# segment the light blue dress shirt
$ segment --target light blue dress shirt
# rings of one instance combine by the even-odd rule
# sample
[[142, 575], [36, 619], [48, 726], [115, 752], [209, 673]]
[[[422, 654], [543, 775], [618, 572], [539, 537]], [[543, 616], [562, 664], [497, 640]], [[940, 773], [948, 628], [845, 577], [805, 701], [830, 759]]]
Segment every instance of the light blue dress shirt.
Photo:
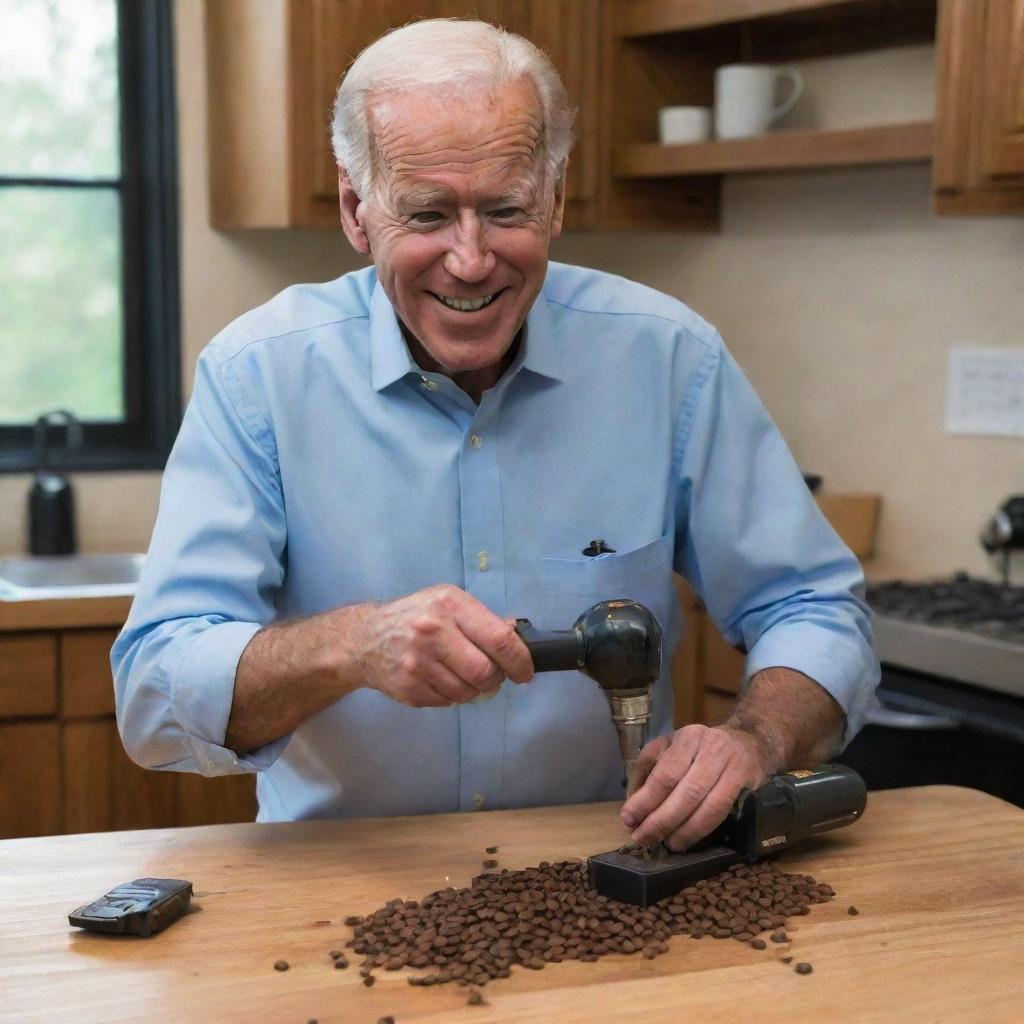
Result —
[[[778, 431], [715, 331], [681, 302], [621, 278], [552, 262], [514, 363], [478, 406], [448, 378], [416, 367], [372, 267], [322, 285], [294, 286], [227, 327], [200, 356], [193, 395], [164, 475], [158, 518], [133, 610], [112, 652], [119, 726], [129, 755], [144, 766], [214, 775], [257, 770], [260, 820], [407, 814], [621, 798], [621, 763], [607, 704], [596, 684], [578, 673], [542, 674], [527, 686], [506, 682], [494, 698], [447, 709], [410, 709], [371, 689], [358, 689], [279, 740], [241, 758], [224, 746], [236, 667], [243, 648], [260, 627], [351, 603], [387, 600], [443, 581], [462, 587], [502, 617], [526, 617], [542, 628], [569, 628], [580, 613], [599, 600], [629, 596], [651, 607], [663, 625], [669, 653], [682, 629], [672, 569], [689, 579], [728, 641], [747, 649], [746, 678], [769, 665], [793, 667], [818, 681], [847, 712], [847, 741], [857, 732], [879, 677], [859, 565], [822, 516]], [[651, 736], [672, 729], [668, 653], [655, 691]], [[581, 551], [599, 537], [615, 552], [587, 558]]]

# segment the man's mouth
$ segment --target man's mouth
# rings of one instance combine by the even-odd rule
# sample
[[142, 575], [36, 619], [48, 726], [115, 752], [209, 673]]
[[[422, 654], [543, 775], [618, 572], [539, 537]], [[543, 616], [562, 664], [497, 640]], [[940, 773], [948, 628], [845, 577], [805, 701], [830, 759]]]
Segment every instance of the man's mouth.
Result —
[[478, 311], [489, 305], [507, 289], [503, 288], [490, 294], [472, 298], [463, 299], [445, 296], [431, 292], [430, 294], [448, 308], [454, 310], [462, 312], [473, 312]]

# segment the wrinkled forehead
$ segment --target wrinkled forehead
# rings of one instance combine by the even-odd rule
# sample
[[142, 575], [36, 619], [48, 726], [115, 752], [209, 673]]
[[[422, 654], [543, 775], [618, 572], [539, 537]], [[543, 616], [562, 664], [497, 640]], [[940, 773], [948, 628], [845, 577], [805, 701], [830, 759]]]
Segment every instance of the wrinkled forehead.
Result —
[[377, 94], [371, 101], [368, 110], [376, 184], [386, 194], [414, 187], [427, 190], [437, 180], [462, 181], [484, 188], [506, 178], [509, 185], [516, 179], [538, 186], [542, 180], [544, 164], [543, 115], [537, 92], [528, 78], [515, 83], [499, 85], [468, 84], [460, 87], [437, 86]]

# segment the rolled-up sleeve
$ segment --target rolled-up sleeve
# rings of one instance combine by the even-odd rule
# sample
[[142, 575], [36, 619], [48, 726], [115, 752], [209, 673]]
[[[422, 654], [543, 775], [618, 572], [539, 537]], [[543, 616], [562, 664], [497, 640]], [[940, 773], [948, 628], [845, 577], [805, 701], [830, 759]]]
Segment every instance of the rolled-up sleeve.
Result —
[[217, 775], [260, 770], [270, 766], [287, 744], [286, 736], [241, 758], [224, 746], [239, 658], [256, 631], [274, 619], [274, 597], [282, 581], [286, 531], [283, 499], [273, 437], [265, 414], [252, 402], [228, 355], [214, 343], [205, 350], [198, 362], [194, 391], [163, 477], [158, 516], [139, 587], [129, 617], [111, 652], [119, 730], [127, 752], [140, 766]]
[[788, 667], [809, 676], [833, 696], [846, 715], [844, 746], [857, 734], [873, 701], [880, 674], [872, 636], [871, 614], [863, 599], [863, 574], [858, 561], [833, 530], [812, 497], [785, 442], [738, 366], [717, 336], [706, 346], [703, 360], [688, 387], [676, 433], [677, 462], [679, 466], [677, 502], [677, 567], [698, 593], [715, 624], [728, 642], [747, 651], [744, 685], [764, 667]]

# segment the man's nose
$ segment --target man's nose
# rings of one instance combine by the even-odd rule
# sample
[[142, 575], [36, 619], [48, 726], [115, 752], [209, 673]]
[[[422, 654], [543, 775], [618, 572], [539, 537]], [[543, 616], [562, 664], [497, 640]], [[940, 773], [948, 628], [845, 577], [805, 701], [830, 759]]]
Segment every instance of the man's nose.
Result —
[[495, 267], [495, 257], [487, 245], [483, 226], [477, 216], [459, 220], [454, 227], [452, 238], [443, 262], [445, 269], [455, 277], [468, 283], [473, 283], [484, 280]]

